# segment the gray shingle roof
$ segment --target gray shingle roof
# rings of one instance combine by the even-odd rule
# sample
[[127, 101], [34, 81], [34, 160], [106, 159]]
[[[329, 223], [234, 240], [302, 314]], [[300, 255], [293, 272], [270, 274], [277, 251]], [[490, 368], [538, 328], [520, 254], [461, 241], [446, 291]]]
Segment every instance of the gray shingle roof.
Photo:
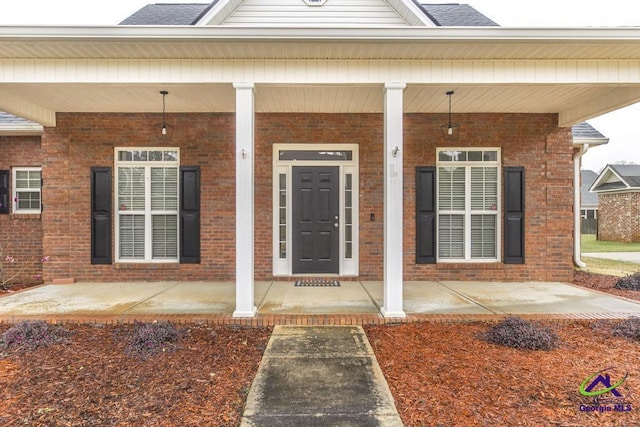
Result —
[[593, 185], [592, 191], [596, 192], [618, 190], [635, 190], [640, 189], [640, 165], [607, 165], [597, 178]]
[[640, 188], [640, 165], [609, 165], [625, 182], [625, 183], [631, 187]]
[[572, 126], [572, 133], [574, 139], [605, 139], [607, 138], [596, 129], [587, 122], [583, 122]]
[[9, 113], [0, 111], [0, 135], [10, 135], [33, 134], [37, 134], [42, 133], [43, 128], [40, 124], [14, 115]]
[[467, 4], [450, 3], [448, 4], [433, 4], [421, 3], [422, 8], [426, 11], [426, 13], [434, 22], [437, 26], [499, 26], [499, 25]]
[[[194, 25], [212, 6], [217, 0], [209, 3], [174, 4], [168, 3], [164, 4], [160, 3], [147, 5], [122, 21], [119, 25]], [[438, 26], [499, 26], [497, 24], [467, 4], [449, 3], [451, 4], [421, 4], [422, 8], [426, 15]]]
[[173, 4], [169, 3], [159, 4], [148, 4], [121, 22], [120, 25], [194, 25], [205, 11], [214, 3], [209, 3]]
[[589, 189], [595, 181], [598, 176], [596, 172], [589, 170], [581, 170], [581, 207], [598, 207], [598, 194], [589, 192]]

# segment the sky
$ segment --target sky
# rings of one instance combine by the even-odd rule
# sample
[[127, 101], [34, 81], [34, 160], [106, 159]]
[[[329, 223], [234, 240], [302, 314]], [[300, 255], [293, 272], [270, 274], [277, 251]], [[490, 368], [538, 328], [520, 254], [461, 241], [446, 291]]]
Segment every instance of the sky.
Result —
[[[443, 0], [437, 1], [423, 0], [422, 3], [441, 3], [456, 2], [469, 4], [499, 24], [506, 27], [587, 27], [640, 26], [640, 1], [634, 0], [456, 0]], [[207, 0], [0, 0], [0, 25], [114, 25], [148, 3], [207, 3]], [[587, 121], [611, 140], [607, 145], [590, 149], [583, 158], [583, 168], [598, 172], [608, 163], [614, 163], [622, 161], [640, 164], [640, 126], [635, 125], [640, 117], [640, 103]]]

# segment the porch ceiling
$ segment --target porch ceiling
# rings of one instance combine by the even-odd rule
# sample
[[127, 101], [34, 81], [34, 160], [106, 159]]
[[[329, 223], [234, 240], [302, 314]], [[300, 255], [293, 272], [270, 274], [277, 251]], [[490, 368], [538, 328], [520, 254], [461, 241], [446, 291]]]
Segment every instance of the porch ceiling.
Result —
[[161, 106], [160, 90], [168, 90], [167, 112], [232, 112], [235, 108], [234, 82], [256, 82], [256, 112], [302, 112], [335, 113], [383, 112], [383, 83], [405, 81], [404, 108], [407, 113], [444, 113], [447, 107], [446, 91], [454, 89], [453, 112], [558, 113], [560, 126], [566, 126], [640, 101], [640, 28], [537, 29], [527, 28], [348, 28], [266, 28], [176, 27], [0, 27], [0, 109], [54, 127], [56, 112], [160, 112]]
[[[235, 112], [235, 91], [231, 83], [196, 83], [172, 84], [152, 83], [147, 84], [33, 83], [0, 84], [0, 110], [11, 111], [11, 105], [2, 105], [4, 100], [19, 100], [27, 105], [34, 105], [51, 112], [148, 112], [153, 113], [160, 112], [162, 105], [159, 90], [169, 91], [166, 101], [168, 114], [194, 112]], [[446, 113], [448, 106], [445, 91], [454, 90], [452, 105], [453, 113], [561, 113], [592, 100], [609, 96], [617, 86], [613, 85], [556, 84], [504, 84], [464, 85], [458, 84], [438, 85], [408, 84], [404, 94], [404, 111], [408, 113]], [[352, 113], [381, 113], [383, 109], [383, 84], [341, 85], [257, 84], [255, 91], [256, 112]], [[640, 99], [640, 84], [633, 87], [628, 86], [623, 90], [627, 95], [635, 93], [635, 99]]]

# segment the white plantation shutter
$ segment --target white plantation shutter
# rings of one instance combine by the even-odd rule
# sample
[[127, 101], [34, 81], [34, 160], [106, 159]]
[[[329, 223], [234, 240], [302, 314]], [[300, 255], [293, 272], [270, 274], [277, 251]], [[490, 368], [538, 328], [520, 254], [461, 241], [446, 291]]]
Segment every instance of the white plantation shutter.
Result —
[[497, 185], [498, 173], [497, 168], [493, 167], [471, 167], [471, 210], [497, 210]]
[[124, 215], [120, 217], [119, 243], [120, 241], [120, 258], [125, 259], [145, 259], [145, 215]]
[[487, 258], [491, 259], [496, 258], [496, 215], [471, 215], [471, 258]]
[[131, 210], [140, 211], [145, 211], [145, 167], [118, 167], [118, 206], [120, 211], [127, 211]]
[[465, 210], [465, 167], [439, 167], [438, 182], [438, 201], [440, 210]]
[[175, 259], [178, 253], [177, 226], [177, 215], [152, 215], [152, 242], [152, 257], [155, 259], [165, 258], [166, 259]]
[[438, 236], [438, 243], [439, 257], [445, 259], [449, 259], [464, 258], [464, 215], [439, 215]]
[[157, 168], [153, 167], [151, 170], [151, 207], [152, 211], [165, 210], [177, 211], [178, 205], [178, 169], [174, 167], [164, 168]]

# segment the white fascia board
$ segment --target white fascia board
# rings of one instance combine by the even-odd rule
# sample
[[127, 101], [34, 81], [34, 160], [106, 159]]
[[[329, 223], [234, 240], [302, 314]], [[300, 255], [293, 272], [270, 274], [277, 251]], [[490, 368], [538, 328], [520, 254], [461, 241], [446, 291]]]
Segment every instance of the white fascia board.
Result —
[[573, 141], [573, 146], [589, 145], [589, 147], [591, 147], [608, 144], [610, 139], [608, 138], [574, 138]]
[[192, 41], [218, 39], [251, 41], [278, 40], [304, 41], [313, 40], [341, 41], [345, 42], [365, 40], [376, 41], [425, 41], [500, 42], [529, 41], [533, 42], [546, 41], [562, 42], [615, 41], [640, 41], [640, 28], [516, 28], [494, 27], [418, 27], [334, 28], [284, 27], [279, 28], [255, 27], [184, 26], [99, 26], [93, 27], [71, 26], [0, 26], [0, 41], [18, 41], [35, 40], [39, 41], [72, 40], [83, 41], [112, 40], [145, 41], [187, 40]]
[[0, 136], [42, 136], [44, 127], [40, 125], [8, 125], [6, 126], [0, 126]]

